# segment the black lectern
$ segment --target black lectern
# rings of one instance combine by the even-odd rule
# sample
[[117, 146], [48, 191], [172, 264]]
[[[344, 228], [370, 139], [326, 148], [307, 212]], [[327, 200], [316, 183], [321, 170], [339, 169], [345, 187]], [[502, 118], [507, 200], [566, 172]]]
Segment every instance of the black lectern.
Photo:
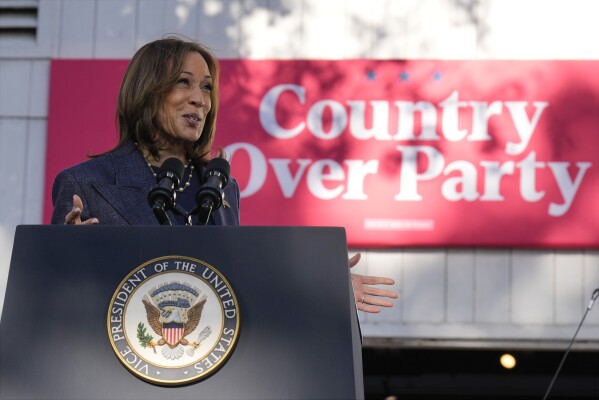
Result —
[[[347, 250], [344, 230], [340, 228], [284, 227], [169, 227], [155, 226], [121, 227], [99, 226], [18, 226], [16, 233], [3, 312], [0, 322], [0, 399], [340, 399], [363, 398], [361, 347], [358, 324], [347, 264]], [[150, 260], [173, 255], [195, 258], [213, 266], [224, 275], [236, 294], [239, 310], [239, 333], [235, 347], [221, 368], [204, 379], [188, 384], [167, 387], [142, 380], [126, 369], [117, 358], [111, 346], [107, 329], [107, 311], [119, 283], [136, 267]]]

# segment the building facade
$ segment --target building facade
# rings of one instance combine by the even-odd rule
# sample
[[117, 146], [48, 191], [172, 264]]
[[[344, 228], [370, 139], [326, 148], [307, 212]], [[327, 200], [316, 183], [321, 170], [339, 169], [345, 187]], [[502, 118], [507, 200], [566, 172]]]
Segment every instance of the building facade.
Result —
[[[599, 32], [594, 16], [599, 8], [594, 0], [399, 0], [329, 0], [0, 0], [0, 175], [6, 180], [0, 192], [0, 308], [4, 293], [15, 226], [42, 223], [50, 64], [52, 59], [129, 59], [141, 45], [169, 33], [178, 33], [205, 43], [222, 59], [329, 59], [552, 60], [599, 60], [599, 48], [590, 44]], [[383, 250], [350, 249], [364, 253], [356, 272], [394, 277], [400, 297], [395, 307], [376, 315], [360, 315], [366, 346], [394, 347], [562, 349], [567, 346], [583, 314], [593, 290], [599, 286], [599, 249], [447, 248], [401, 248]], [[591, 311], [574, 347], [579, 350], [599, 351], [599, 311]]]

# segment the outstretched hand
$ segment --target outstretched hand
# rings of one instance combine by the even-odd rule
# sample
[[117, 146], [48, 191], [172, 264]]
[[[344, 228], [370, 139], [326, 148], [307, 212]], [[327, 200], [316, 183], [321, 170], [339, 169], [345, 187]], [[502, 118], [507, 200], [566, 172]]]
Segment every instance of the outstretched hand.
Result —
[[96, 218], [91, 218], [82, 222], [81, 217], [83, 210], [83, 203], [80, 197], [76, 193], [73, 197], [73, 207], [71, 211], [65, 216], [65, 224], [80, 224], [87, 225], [98, 224], [99, 220]]
[[[391, 278], [370, 276], [361, 275], [352, 273], [351, 277], [357, 309], [364, 312], [375, 313], [380, 313], [380, 307], [393, 307], [393, 302], [383, 298], [398, 299], [398, 294], [392, 291], [373, 287], [370, 285], [392, 285], [396, 282]], [[362, 254], [358, 253], [348, 260], [349, 268], [353, 268], [360, 260]]]

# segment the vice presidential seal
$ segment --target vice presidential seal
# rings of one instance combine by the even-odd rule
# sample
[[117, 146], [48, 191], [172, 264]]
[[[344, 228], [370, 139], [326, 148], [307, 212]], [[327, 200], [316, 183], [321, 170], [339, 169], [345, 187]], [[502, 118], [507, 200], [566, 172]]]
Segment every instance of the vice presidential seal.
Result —
[[237, 340], [239, 328], [239, 315], [237, 299], [229, 283], [215, 268], [200, 260], [181, 256], [169, 256], [149, 261], [136, 268], [120, 283], [111, 300], [107, 319], [108, 333], [113, 350], [123, 365], [140, 378], [155, 383], [165, 385], [185, 384], [204, 378], [218, 370], [230, 355]]

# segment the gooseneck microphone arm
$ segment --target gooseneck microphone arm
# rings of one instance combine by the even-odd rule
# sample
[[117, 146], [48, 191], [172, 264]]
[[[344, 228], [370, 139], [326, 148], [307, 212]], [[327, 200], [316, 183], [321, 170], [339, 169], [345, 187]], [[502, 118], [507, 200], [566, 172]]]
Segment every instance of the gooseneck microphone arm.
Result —
[[172, 223], [169, 218], [164, 207], [164, 204], [160, 204], [157, 202], [152, 206], [152, 210], [160, 225], [172, 225]]
[[589, 303], [586, 310], [570, 343], [560, 363], [554, 376], [543, 398], [543, 400], [547, 399], [551, 390], [562, 367], [564, 363], [566, 358], [570, 351], [577, 335], [588, 313], [591, 309], [595, 301], [599, 296], [599, 287], [593, 291], [593, 292]]
[[176, 189], [179, 185], [185, 168], [183, 162], [176, 158], [169, 158], [164, 161], [156, 177], [156, 184], [148, 194], [148, 202], [154, 214], [161, 225], [172, 225], [166, 211], [171, 210], [175, 210], [176, 198]]
[[204, 176], [205, 183], [200, 188], [196, 194], [196, 208], [189, 214], [198, 214], [197, 225], [207, 225], [211, 213], [221, 207], [224, 202], [224, 189], [228, 183], [230, 172], [230, 166], [227, 160], [219, 157], [211, 160], [208, 164], [205, 171]]

